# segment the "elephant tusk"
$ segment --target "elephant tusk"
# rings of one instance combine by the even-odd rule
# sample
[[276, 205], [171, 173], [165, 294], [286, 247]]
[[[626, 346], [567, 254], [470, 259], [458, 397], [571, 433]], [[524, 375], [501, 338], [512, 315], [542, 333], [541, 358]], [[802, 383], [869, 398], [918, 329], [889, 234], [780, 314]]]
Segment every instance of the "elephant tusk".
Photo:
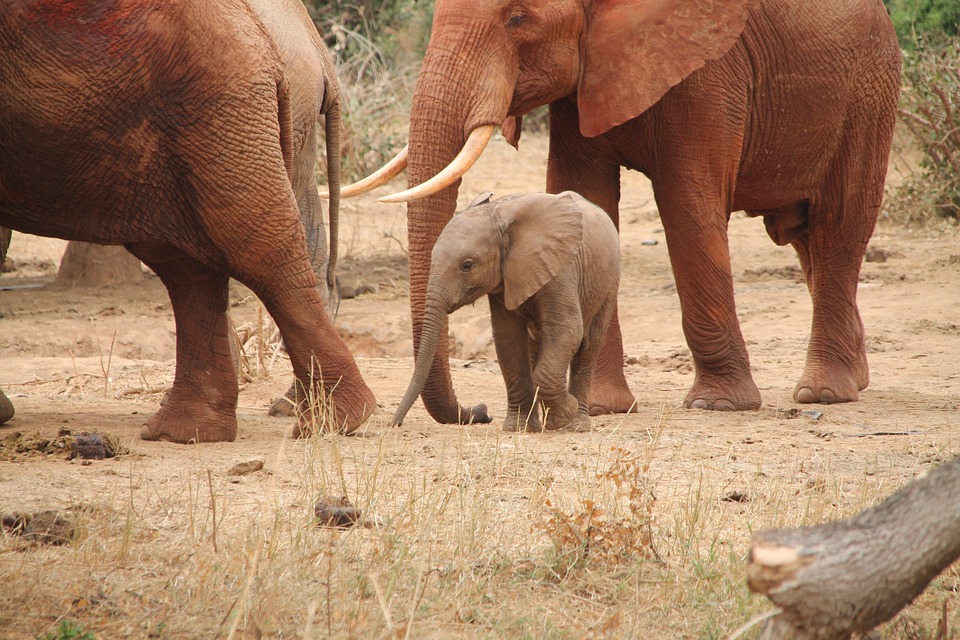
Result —
[[[341, 198], [348, 198], [358, 196], [368, 192], [386, 183], [404, 170], [407, 165], [408, 146], [405, 146], [394, 158], [374, 173], [359, 181], [346, 186], [341, 189]], [[322, 199], [329, 199], [329, 191], [323, 191], [319, 194]]]
[[496, 128], [494, 124], [475, 128], [470, 134], [462, 150], [450, 164], [432, 178], [422, 183], [404, 191], [379, 198], [379, 202], [390, 203], [400, 203], [423, 198], [438, 192], [460, 179], [472, 166], [479, 158], [490, 140]]

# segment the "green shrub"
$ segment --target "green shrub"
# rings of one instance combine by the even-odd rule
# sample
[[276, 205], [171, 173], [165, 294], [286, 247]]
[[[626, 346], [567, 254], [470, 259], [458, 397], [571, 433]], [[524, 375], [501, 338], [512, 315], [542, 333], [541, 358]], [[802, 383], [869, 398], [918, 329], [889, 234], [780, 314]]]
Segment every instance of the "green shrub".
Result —
[[910, 132], [922, 155], [919, 172], [909, 178], [894, 195], [892, 206], [909, 212], [908, 219], [921, 221], [930, 216], [955, 220], [960, 219], [960, 36], [955, 36], [938, 46], [930, 46], [922, 43], [916, 50], [904, 53], [903, 86], [900, 107], [900, 120]]
[[406, 143], [408, 118], [415, 79], [429, 38], [434, 3], [429, 0], [303, 0], [323, 35], [337, 65], [343, 100], [342, 171], [346, 181], [350, 182], [369, 174], [390, 159]]
[[955, 0], [885, 0], [885, 4], [890, 14], [899, 38], [901, 46], [907, 51], [916, 48], [918, 41], [937, 42], [958, 34], [958, 23], [960, 23], [960, 3]]

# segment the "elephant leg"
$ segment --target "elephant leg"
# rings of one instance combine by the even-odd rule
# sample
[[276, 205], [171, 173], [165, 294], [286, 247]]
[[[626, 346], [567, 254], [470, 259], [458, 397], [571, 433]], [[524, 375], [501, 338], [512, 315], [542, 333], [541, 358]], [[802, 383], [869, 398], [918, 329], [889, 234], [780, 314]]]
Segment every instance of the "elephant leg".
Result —
[[[575, 104], [567, 100], [550, 104], [550, 147], [548, 161], [546, 189], [548, 193], [558, 193], [568, 190], [575, 191], [607, 212], [619, 230], [620, 166], [614, 151], [603, 138], [584, 138], [579, 131], [579, 119]], [[630, 390], [625, 377], [623, 343], [617, 309], [615, 305], [605, 337], [605, 341], [596, 360], [588, 404], [591, 415], [636, 412], [636, 398]]]
[[598, 358], [602, 349], [610, 318], [612, 314], [608, 311], [602, 311], [595, 316], [584, 329], [584, 338], [571, 363], [569, 391], [572, 396], [576, 398], [580, 406], [580, 415], [579, 422], [589, 430], [590, 424], [590, 417], [589, 404], [590, 390]]
[[233, 441], [237, 433], [236, 408], [238, 393], [237, 377], [231, 353], [228, 315], [228, 277], [173, 249], [160, 252], [135, 246], [130, 249], [158, 275], [168, 291], [174, 312], [177, 333], [176, 350], [176, 368], [173, 386], [160, 410], [143, 426], [140, 436], [146, 440], [163, 440], [181, 443], [200, 442]]
[[581, 402], [568, 390], [567, 373], [582, 342], [583, 330], [579, 308], [563, 308], [558, 306], [555, 314], [551, 314], [551, 320], [543, 319], [539, 334], [539, 351], [533, 373], [533, 380], [539, 401], [544, 410], [543, 427], [549, 430], [569, 430], [574, 431], [589, 430], [589, 416], [581, 414]]
[[4, 391], [0, 390], [0, 424], [4, 423], [13, 417], [15, 412], [14, 407], [12, 403], [3, 392]]
[[[363, 424], [376, 408], [376, 399], [365, 383], [353, 358], [327, 314], [316, 280], [303, 251], [303, 237], [298, 225], [287, 226], [284, 237], [252, 238], [251, 244], [283, 247], [285, 251], [261, 255], [259, 260], [250, 260], [247, 254], [230, 254], [230, 268], [234, 276], [257, 294], [275, 321], [281, 333], [297, 379], [294, 400], [297, 404], [298, 424], [296, 436], [304, 436], [316, 432], [350, 433]], [[254, 233], [270, 233], [265, 228]]]
[[[301, 220], [306, 236], [308, 257], [317, 280], [320, 293], [330, 317], [335, 319], [339, 306], [339, 293], [336, 288], [327, 286], [327, 266], [329, 257], [323, 213], [322, 203], [318, 193], [314, 171], [317, 158], [317, 150], [316, 137], [317, 124], [315, 121], [307, 136], [306, 142], [296, 157], [293, 181], [293, 188]], [[306, 400], [301, 387], [298, 394], [298, 384], [294, 381], [283, 396], [275, 400], [268, 409], [268, 415], [275, 417], [292, 417]]]
[[850, 121], [842, 149], [855, 149], [856, 153], [840, 153], [829, 175], [830, 182], [818, 200], [809, 204], [806, 232], [792, 242], [800, 260], [812, 299], [813, 314], [811, 333], [804, 371], [794, 390], [795, 401], [802, 403], [829, 403], [855, 401], [869, 382], [864, 331], [856, 300], [859, 274], [863, 258], [879, 214], [889, 142], [884, 143], [883, 132], [892, 130], [892, 125], [874, 122], [865, 125], [853, 116]]
[[706, 211], [714, 210], [711, 224], [692, 220], [699, 212], [691, 212], [668, 196], [658, 198], [677, 289], [681, 303], [682, 327], [695, 364], [695, 380], [684, 401], [687, 408], [718, 410], [755, 410], [761, 406], [761, 395], [751, 376], [749, 359], [736, 314], [725, 215], [719, 202], [698, 204]]
[[503, 430], [509, 432], [540, 432], [542, 428], [536, 404], [536, 394], [531, 371], [530, 346], [526, 321], [515, 313], [507, 311], [502, 300], [496, 296], [488, 296], [490, 306], [492, 329], [498, 361], [506, 387], [508, 404], [506, 417], [503, 422]]

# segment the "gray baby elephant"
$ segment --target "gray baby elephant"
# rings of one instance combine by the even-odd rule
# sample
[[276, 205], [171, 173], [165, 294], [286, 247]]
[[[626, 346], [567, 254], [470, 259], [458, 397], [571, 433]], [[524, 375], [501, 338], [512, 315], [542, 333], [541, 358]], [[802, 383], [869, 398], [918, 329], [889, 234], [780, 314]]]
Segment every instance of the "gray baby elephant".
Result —
[[[392, 422], [399, 425], [420, 393], [427, 377], [447, 315], [487, 294], [497, 355], [507, 388], [508, 408], [503, 430], [516, 431], [567, 430], [588, 430], [590, 425], [587, 401], [594, 366], [616, 303], [620, 266], [618, 234], [608, 214], [579, 195], [570, 191], [555, 195], [541, 194], [513, 195], [494, 200], [482, 196], [447, 224], [433, 248], [421, 338], [412, 380]], [[542, 424], [538, 409], [545, 411]]]

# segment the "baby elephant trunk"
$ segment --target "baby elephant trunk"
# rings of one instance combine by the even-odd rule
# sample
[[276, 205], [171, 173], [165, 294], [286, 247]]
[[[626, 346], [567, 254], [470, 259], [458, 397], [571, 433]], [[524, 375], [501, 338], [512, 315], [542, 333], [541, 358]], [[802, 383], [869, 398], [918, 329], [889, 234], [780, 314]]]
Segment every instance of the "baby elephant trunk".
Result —
[[400, 425], [411, 407], [421, 393], [429, 373], [445, 323], [446, 314], [440, 305], [431, 303], [428, 299], [425, 312], [419, 347], [416, 359], [414, 372], [405, 395], [400, 404], [392, 420], [394, 426]]

